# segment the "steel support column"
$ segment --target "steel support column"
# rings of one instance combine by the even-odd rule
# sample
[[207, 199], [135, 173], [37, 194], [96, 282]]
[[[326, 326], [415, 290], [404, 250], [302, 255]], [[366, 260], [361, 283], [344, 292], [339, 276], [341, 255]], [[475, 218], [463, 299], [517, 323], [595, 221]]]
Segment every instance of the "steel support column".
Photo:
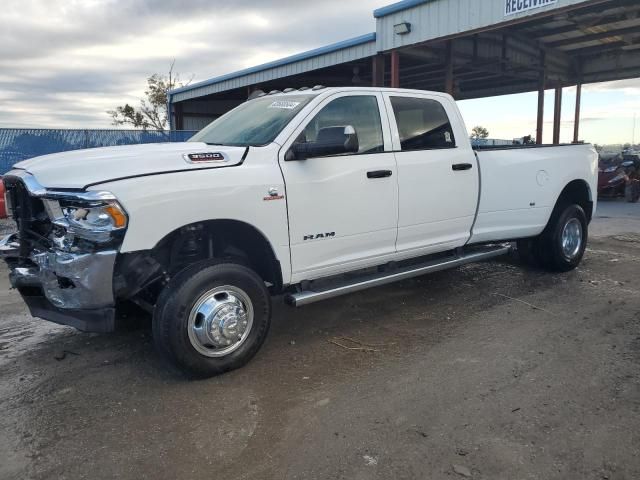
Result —
[[540, 145], [543, 143], [544, 123], [544, 117], [545, 95], [545, 89], [544, 82], [542, 82], [539, 88], [538, 93], [537, 121], [536, 138], [536, 143]]
[[446, 48], [446, 56], [445, 79], [445, 92], [453, 96], [454, 94], [454, 73], [453, 50], [453, 45], [452, 41], [448, 41]]
[[582, 84], [580, 81], [577, 85], [576, 96], [575, 112], [574, 125], [574, 130], [573, 143], [578, 143], [579, 141], [580, 118], [581, 108], [581, 102]]
[[175, 128], [175, 130], [183, 130], [184, 128], [184, 123], [183, 104], [179, 102], [173, 105], [175, 118], [174, 122]]
[[536, 135], [536, 143], [539, 145], [543, 143], [544, 123], [544, 110], [545, 98], [546, 76], [546, 72], [545, 51], [540, 51], [542, 68], [540, 75], [538, 91], [537, 122]]
[[563, 89], [561, 85], [557, 85], [555, 89], [554, 117], [553, 134], [553, 144], [556, 145], [560, 143], [561, 118], [562, 104], [562, 93]]
[[372, 60], [372, 87], [384, 87], [385, 63], [385, 58], [383, 54], [379, 54], [374, 56]]
[[399, 88], [400, 84], [400, 64], [399, 53], [396, 49], [391, 52], [391, 88]]

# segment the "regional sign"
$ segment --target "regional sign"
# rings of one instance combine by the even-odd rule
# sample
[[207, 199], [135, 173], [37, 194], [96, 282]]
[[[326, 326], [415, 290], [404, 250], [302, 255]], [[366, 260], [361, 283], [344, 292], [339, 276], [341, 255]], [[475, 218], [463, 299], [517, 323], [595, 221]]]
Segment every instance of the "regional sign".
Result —
[[505, 16], [513, 15], [514, 14], [524, 12], [530, 10], [539, 8], [553, 4], [556, 4], [558, 0], [506, 0], [505, 11]]

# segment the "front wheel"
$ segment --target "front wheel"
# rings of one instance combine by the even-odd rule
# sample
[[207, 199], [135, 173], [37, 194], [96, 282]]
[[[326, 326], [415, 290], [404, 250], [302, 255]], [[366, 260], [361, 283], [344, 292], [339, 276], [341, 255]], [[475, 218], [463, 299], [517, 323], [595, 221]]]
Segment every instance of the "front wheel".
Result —
[[524, 260], [528, 263], [533, 263], [551, 271], [566, 272], [576, 268], [582, 260], [586, 248], [588, 237], [588, 225], [586, 215], [581, 206], [574, 204], [557, 208], [553, 213], [549, 223], [541, 235], [535, 238], [518, 241], [518, 248]]
[[269, 293], [262, 279], [248, 267], [235, 263], [216, 261], [205, 261], [187, 268], [172, 278], [159, 297], [153, 316], [153, 332], [155, 344], [162, 356], [188, 373], [200, 377], [210, 377], [243, 366], [256, 354], [266, 337], [270, 325], [271, 305]]

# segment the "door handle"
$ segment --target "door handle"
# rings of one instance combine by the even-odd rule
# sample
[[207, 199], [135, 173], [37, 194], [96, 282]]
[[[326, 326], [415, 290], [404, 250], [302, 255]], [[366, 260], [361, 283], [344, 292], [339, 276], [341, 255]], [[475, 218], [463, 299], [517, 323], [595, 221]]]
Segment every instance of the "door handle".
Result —
[[379, 170], [375, 171], [371, 171], [367, 172], [367, 178], [373, 179], [378, 178], [383, 178], [392, 176], [392, 171], [390, 170]]
[[457, 171], [469, 170], [473, 168], [472, 164], [468, 163], [460, 163], [458, 164], [453, 164], [452, 166], [452, 170]]

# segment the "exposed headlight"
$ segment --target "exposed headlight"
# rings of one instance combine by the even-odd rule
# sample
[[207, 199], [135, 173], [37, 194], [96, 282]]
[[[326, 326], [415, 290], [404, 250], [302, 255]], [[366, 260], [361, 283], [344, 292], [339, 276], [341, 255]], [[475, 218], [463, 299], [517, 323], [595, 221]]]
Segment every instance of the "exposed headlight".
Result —
[[44, 200], [45, 208], [48, 215], [54, 224], [65, 229], [70, 235], [99, 243], [106, 243], [112, 239], [114, 232], [123, 230], [127, 227], [128, 219], [126, 212], [116, 200], [103, 200], [89, 201], [80, 199], [64, 198], [59, 200], [49, 199]]

